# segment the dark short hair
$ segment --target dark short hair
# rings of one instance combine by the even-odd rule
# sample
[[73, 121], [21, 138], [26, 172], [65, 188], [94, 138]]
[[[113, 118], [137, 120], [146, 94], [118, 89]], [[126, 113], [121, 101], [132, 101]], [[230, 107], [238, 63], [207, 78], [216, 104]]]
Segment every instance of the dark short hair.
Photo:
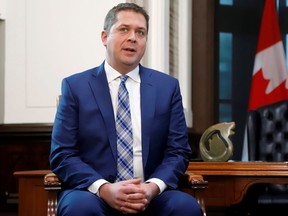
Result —
[[116, 6], [113, 7], [107, 14], [105, 18], [104, 25], [104, 30], [109, 33], [112, 26], [117, 20], [117, 14], [121, 11], [133, 11], [141, 14], [145, 17], [147, 30], [148, 33], [149, 23], [149, 16], [142, 6], [141, 8], [139, 5], [132, 3], [121, 3]]

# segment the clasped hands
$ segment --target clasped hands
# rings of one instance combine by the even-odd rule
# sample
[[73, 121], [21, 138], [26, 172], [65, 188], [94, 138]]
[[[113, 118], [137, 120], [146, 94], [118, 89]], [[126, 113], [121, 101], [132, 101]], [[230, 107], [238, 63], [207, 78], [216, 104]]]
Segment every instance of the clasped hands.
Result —
[[160, 192], [158, 186], [154, 183], [149, 183], [151, 182], [145, 183], [141, 182], [141, 179], [130, 179], [132, 180], [127, 180], [119, 182], [113, 183], [108, 183], [104, 184], [100, 187], [99, 192], [100, 197], [104, 200], [113, 208], [124, 213], [131, 214], [135, 214], [145, 210], [149, 204], [152, 199]]

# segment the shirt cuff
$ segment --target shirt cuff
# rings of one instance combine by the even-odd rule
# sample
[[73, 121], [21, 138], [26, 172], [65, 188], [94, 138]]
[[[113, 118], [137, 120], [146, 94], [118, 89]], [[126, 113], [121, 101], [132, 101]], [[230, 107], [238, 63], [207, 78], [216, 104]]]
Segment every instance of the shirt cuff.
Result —
[[104, 184], [108, 182], [109, 181], [107, 181], [103, 179], [100, 179], [96, 181], [88, 187], [88, 191], [92, 192], [91, 193], [95, 194], [100, 197], [99, 190], [100, 187]]
[[145, 182], [150, 182], [154, 183], [158, 186], [160, 191], [159, 194], [161, 194], [167, 187], [167, 185], [161, 180], [157, 178], [152, 178], [148, 180]]

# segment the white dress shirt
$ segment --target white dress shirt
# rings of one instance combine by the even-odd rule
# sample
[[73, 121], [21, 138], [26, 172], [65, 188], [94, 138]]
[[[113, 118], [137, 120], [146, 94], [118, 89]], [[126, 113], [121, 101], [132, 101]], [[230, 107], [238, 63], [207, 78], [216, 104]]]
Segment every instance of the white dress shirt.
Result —
[[[129, 77], [126, 82], [126, 87], [128, 91], [129, 95], [129, 99], [131, 116], [133, 135], [133, 166], [134, 178], [139, 178], [144, 182], [144, 176], [142, 158], [142, 152], [141, 129], [141, 118], [140, 95], [140, 85], [141, 81], [139, 73], [139, 65], [135, 69], [126, 74]], [[119, 79], [122, 75], [114, 69], [105, 61], [104, 67], [105, 69], [110, 91], [110, 92], [114, 113], [115, 120], [116, 118], [117, 109], [118, 105], [118, 91], [121, 80]], [[101, 179], [96, 181], [90, 186], [88, 188], [89, 191], [98, 195], [98, 190], [103, 184], [108, 181]], [[160, 193], [164, 191], [167, 187], [165, 183], [161, 180], [156, 178], [152, 178], [146, 182], [153, 182], [158, 185], [159, 189], [160, 189]]]

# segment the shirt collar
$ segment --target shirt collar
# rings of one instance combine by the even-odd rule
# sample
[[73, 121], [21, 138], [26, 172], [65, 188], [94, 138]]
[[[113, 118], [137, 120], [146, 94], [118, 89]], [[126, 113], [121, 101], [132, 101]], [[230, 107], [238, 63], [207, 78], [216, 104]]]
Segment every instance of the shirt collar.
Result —
[[[109, 83], [114, 80], [123, 75], [117, 71], [108, 64], [106, 60], [104, 64], [104, 69], [105, 69], [108, 82]], [[141, 81], [140, 82], [139, 68], [139, 64], [136, 68], [126, 74], [130, 78], [136, 82], [140, 83]]]

